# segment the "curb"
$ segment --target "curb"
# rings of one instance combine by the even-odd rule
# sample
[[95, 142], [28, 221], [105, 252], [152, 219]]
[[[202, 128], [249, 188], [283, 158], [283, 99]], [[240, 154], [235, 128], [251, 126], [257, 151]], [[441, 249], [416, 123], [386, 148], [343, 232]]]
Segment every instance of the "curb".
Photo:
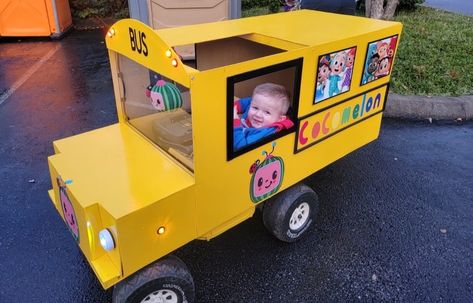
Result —
[[391, 93], [389, 93], [387, 102], [384, 114], [384, 116], [392, 118], [413, 119], [446, 120], [473, 120], [473, 96], [448, 97], [436, 96], [407, 96]]

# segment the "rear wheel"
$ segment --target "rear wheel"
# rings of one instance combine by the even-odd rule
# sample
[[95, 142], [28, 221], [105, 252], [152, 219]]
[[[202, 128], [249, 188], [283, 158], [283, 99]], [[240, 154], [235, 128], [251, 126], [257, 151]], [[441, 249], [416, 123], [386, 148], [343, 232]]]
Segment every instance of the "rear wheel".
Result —
[[195, 290], [192, 277], [185, 264], [178, 258], [174, 256], [168, 256], [161, 259], [138, 272], [116, 285], [113, 291], [113, 303], [190, 303], [194, 301]]
[[309, 187], [302, 184], [296, 184], [275, 196], [266, 202], [263, 209], [263, 222], [267, 229], [278, 239], [285, 242], [294, 242], [300, 238], [314, 222], [318, 212], [319, 204], [317, 194]]

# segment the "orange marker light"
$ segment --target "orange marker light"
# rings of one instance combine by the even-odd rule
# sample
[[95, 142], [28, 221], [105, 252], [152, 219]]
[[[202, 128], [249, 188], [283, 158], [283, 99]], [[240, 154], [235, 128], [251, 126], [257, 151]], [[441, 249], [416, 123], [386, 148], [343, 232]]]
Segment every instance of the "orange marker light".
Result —
[[113, 28], [111, 28], [108, 32], [107, 34], [109, 38], [110, 36], [110, 38], [115, 35], [115, 29]]

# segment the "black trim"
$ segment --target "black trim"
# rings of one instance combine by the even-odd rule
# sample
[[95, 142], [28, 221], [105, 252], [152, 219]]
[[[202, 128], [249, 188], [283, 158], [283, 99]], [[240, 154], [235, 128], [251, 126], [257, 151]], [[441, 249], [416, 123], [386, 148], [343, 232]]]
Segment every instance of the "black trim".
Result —
[[322, 100], [316, 102], [315, 98], [316, 98], [317, 77], [321, 57], [348, 50], [354, 48], [355, 48], [355, 57], [353, 62], [352, 75], [353, 75], [356, 57], [357, 47], [356, 45], [351, 47], [350, 47], [340, 50], [321, 55], [318, 58], [315, 76], [315, 81], [314, 92], [312, 100], [313, 100], [313, 105], [317, 105], [322, 103], [333, 98], [344, 94], [350, 92], [352, 83], [350, 80], [350, 86], [348, 90], [346, 91]]
[[388, 100], [388, 96], [390, 88], [390, 82], [388, 82], [387, 85], [387, 89], [385, 98], [383, 106], [383, 111], [382, 109], [383, 113], [385, 110], [386, 104]]
[[359, 86], [361, 87], [368, 84], [388, 76], [391, 74], [393, 65], [390, 66], [390, 70], [388, 74], [380, 77], [376, 79], [363, 84], [363, 78], [365, 70], [367, 57], [368, 57], [369, 47], [371, 43], [373, 43], [386, 39], [390, 38], [397, 37], [396, 42], [396, 47], [392, 57], [393, 59], [393, 61], [396, 54], [396, 49], [398, 45], [399, 36], [400, 35], [396, 34], [394, 35], [379, 39], [368, 42], [366, 49], [365, 58], [363, 64], [362, 73]]
[[[295, 137], [294, 148], [294, 155], [309, 148], [331, 137], [336, 134], [349, 128], [378, 114], [382, 114], [384, 112], [387, 100], [388, 93], [389, 89], [389, 83], [387, 83], [366, 91], [355, 96], [349, 99], [344, 100], [343, 102], [339, 102], [331, 106], [324, 109], [305, 116], [300, 118], [297, 122], [296, 129], [297, 129], [297, 133]], [[297, 149], [299, 136], [300, 126], [301, 121], [319, 113], [328, 110], [333, 107], [345, 102], [352, 100], [360, 96], [380, 88], [382, 87], [386, 87], [386, 90], [383, 107], [381, 111], [373, 113], [343, 128], [341, 128], [334, 132], [299, 149]]]
[[[227, 152], [227, 162], [256, 148], [283, 136], [295, 132], [298, 121], [298, 113], [303, 61], [303, 57], [297, 59], [254, 70], [233, 76], [227, 77], [227, 93], [226, 97], [227, 103]], [[270, 136], [236, 151], [233, 150], [233, 113], [234, 85], [239, 82], [254, 78], [293, 67], [295, 68], [291, 107], [290, 119], [294, 122], [295, 125], [289, 129], [282, 130], [276, 134]]]

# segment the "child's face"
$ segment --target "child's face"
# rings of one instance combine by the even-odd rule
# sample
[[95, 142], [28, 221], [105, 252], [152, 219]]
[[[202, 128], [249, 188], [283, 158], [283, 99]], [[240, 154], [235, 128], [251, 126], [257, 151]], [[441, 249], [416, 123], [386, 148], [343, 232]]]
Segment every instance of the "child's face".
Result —
[[275, 99], [271, 97], [259, 94], [255, 94], [252, 98], [251, 104], [248, 113], [248, 118], [253, 128], [262, 128], [267, 127], [276, 122], [281, 121], [284, 117], [282, 111], [282, 101]]

